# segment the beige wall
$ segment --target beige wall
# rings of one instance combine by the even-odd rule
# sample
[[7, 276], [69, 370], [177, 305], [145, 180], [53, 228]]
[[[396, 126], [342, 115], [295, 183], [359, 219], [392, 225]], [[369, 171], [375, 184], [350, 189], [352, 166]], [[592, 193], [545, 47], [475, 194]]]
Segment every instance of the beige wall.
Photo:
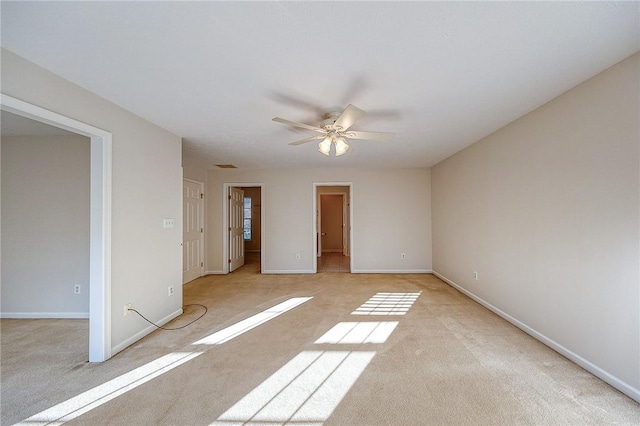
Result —
[[[207, 247], [206, 268], [209, 273], [221, 273], [223, 268], [223, 188], [225, 183], [263, 183], [263, 216], [264, 226], [262, 230], [263, 246], [263, 269], [265, 273], [313, 273], [315, 237], [313, 233], [314, 217], [313, 209], [314, 183], [353, 182], [353, 222], [352, 263], [354, 272], [426, 272], [431, 270], [430, 172], [429, 168], [419, 169], [336, 169], [244, 170], [240, 169], [210, 170], [208, 176], [207, 213]], [[400, 253], [406, 253], [406, 259], [401, 260]], [[299, 252], [300, 260], [295, 258]]]
[[[182, 255], [181, 251], [182, 229], [182, 191], [181, 138], [139, 117], [8, 51], [2, 49], [2, 93], [112, 133], [112, 203], [111, 276], [111, 340], [114, 351], [122, 349], [154, 329], [148, 323], [134, 315], [123, 316], [123, 305], [130, 303], [152, 321], [160, 322], [180, 313], [182, 305], [182, 294], [178, 292], [169, 298], [167, 291], [168, 285], [180, 289], [182, 281]], [[175, 218], [174, 229], [163, 229], [163, 218]]]
[[[571, 358], [637, 399], [640, 386], [640, 216], [639, 92], [640, 53], [571, 90], [506, 127], [435, 166], [432, 171], [433, 217], [433, 270], [496, 309]], [[478, 280], [474, 280], [473, 271], [478, 271]]]
[[[0, 311], [3, 317], [26, 318], [89, 318], [89, 237], [90, 139], [82, 136], [66, 136], [28, 137], [2, 137], [2, 204], [2, 266], [2, 294]], [[74, 294], [74, 285], [81, 285], [80, 294]]]

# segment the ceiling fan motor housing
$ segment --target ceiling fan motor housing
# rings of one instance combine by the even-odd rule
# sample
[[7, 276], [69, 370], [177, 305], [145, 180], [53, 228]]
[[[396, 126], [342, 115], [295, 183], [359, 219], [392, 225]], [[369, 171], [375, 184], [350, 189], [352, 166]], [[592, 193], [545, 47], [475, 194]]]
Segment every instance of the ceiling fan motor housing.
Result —
[[[341, 112], [330, 112], [325, 115], [326, 119], [324, 120], [320, 123], [320, 127], [323, 129], [328, 130], [334, 129], [334, 122], [338, 119], [341, 114]], [[341, 130], [339, 129], [335, 129], [336, 130]]]

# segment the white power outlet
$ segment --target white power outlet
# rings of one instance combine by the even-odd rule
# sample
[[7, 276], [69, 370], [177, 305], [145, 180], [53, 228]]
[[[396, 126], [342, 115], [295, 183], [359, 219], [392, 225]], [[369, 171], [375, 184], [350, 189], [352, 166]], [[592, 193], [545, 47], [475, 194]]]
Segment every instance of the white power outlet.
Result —
[[168, 286], [168, 296], [172, 296], [174, 293], [174, 286]]
[[124, 316], [128, 316], [130, 314], [130, 310], [132, 306], [132, 304], [130, 303], [124, 305]]
[[401, 255], [401, 259], [403, 259], [403, 261], [406, 257], [405, 253], [402, 253]]
[[295, 255], [296, 259], [296, 260], [300, 260], [301, 259], [301, 255], [298, 253]]
[[478, 280], [478, 273], [477, 271], [473, 271], [473, 276], [474, 280]]
[[74, 294], [80, 294], [81, 292], [81, 286], [79, 284], [75, 284], [77, 285], [74, 285]]

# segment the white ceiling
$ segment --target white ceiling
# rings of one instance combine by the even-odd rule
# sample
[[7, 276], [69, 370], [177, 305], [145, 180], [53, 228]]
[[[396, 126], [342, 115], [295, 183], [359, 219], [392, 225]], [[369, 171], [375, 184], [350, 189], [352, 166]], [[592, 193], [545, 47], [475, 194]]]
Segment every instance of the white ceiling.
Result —
[[[624, 2], [160, 2], [2, 2], [1, 39], [2, 46], [184, 138], [184, 161], [208, 167], [225, 162], [244, 168], [319, 167], [429, 167], [496, 130], [623, 59], [640, 50], [640, 2]], [[349, 102], [372, 114], [354, 124], [353, 129], [396, 132], [394, 142], [352, 141], [350, 151], [342, 157], [324, 157], [313, 143], [293, 148], [286, 143], [312, 136], [312, 132], [294, 130], [270, 120], [276, 116], [317, 125], [321, 111], [342, 110]]]

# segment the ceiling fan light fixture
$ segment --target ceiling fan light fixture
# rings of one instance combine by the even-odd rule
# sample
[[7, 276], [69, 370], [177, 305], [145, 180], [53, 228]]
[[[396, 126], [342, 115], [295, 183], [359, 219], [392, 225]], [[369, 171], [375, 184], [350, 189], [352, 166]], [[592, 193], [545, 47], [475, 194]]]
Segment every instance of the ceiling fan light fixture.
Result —
[[344, 154], [348, 151], [349, 147], [349, 146], [344, 138], [340, 137], [334, 140], [335, 146], [335, 154], [336, 156], [340, 156]]
[[332, 139], [330, 137], [326, 137], [325, 139], [321, 141], [318, 145], [318, 151], [319, 151], [323, 154], [328, 156], [330, 154], [331, 146]]
[[[340, 156], [345, 154], [350, 148], [348, 142], [349, 139], [386, 140], [393, 139], [394, 133], [359, 131], [355, 131], [349, 130], [356, 120], [365, 115], [366, 113], [350, 103], [342, 112], [333, 111], [325, 115], [325, 119], [317, 126], [296, 122], [278, 117], [273, 118], [272, 120], [280, 123], [321, 133], [322, 135], [312, 136], [301, 140], [289, 143], [289, 145], [296, 146], [314, 141], [321, 140], [318, 144], [318, 149], [323, 155], [330, 156], [333, 149], [335, 156]], [[331, 147], [335, 144], [335, 148]]]

